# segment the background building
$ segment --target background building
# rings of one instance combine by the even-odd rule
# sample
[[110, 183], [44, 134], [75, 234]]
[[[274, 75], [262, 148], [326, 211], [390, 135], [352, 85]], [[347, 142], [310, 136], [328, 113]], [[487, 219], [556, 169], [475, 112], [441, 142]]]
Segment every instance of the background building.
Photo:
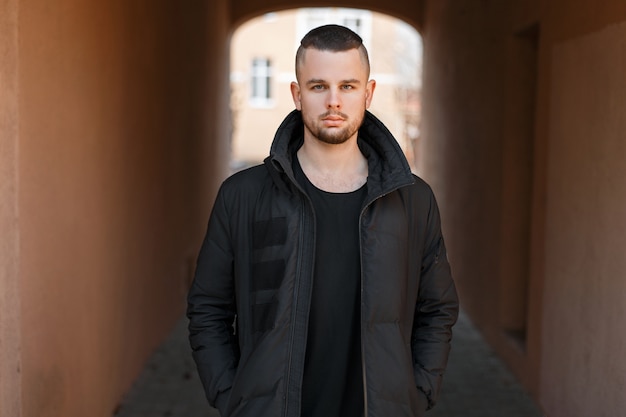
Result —
[[235, 168], [261, 162], [268, 154], [270, 145], [277, 127], [286, 115], [295, 108], [290, 92], [290, 83], [295, 80], [294, 57], [301, 38], [311, 29], [322, 24], [335, 23], [350, 27], [362, 37], [370, 55], [371, 65], [371, 77], [378, 82], [370, 110], [386, 124], [405, 151], [414, 168], [414, 148], [418, 140], [421, 78], [421, 37], [409, 24], [385, 15], [365, 10], [342, 8], [304, 8], [295, 10], [268, 13], [244, 23], [233, 34], [231, 52], [231, 83], [232, 91], [231, 106], [233, 121], [232, 152], [233, 164]]

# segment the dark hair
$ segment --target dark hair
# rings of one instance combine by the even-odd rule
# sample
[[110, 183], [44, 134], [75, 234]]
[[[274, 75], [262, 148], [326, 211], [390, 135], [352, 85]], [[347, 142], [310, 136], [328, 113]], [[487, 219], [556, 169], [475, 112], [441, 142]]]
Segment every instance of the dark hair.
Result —
[[346, 27], [334, 24], [330, 24], [311, 29], [302, 39], [296, 54], [296, 76], [298, 73], [298, 65], [304, 61], [305, 50], [309, 48], [324, 51], [340, 52], [355, 49], [359, 51], [362, 60], [367, 69], [369, 75], [369, 59], [367, 51], [360, 36]]

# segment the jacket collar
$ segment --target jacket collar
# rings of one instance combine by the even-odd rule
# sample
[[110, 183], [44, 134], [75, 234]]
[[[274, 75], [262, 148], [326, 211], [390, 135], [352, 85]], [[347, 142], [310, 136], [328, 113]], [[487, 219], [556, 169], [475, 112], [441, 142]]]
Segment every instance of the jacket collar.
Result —
[[[403, 186], [411, 184], [415, 181], [404, 153], [393, 136], [380, 120], [371, 113], [366, 111], [363, 123], [359, 130], [357, 141], [361, 151], [368, 160], [368, 195], [379, 196]], [[302, 144], [304, 127], [300, 110], [293, 110], [283, 121], [277, 130], [270, 151], [270, 155], [265, 159], [265, 163], [273, 177], [275, 182], [282, 183], [285, 175], [292, 183], [296, 184], [292, 167], [293, 156]], [[287, 184], [276, 184], [280, 186]]]

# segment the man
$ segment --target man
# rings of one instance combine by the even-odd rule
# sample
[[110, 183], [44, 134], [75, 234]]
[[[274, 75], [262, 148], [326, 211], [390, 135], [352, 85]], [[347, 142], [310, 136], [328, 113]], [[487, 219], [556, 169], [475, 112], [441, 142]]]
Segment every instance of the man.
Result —
[[429, 186], [412, 174], [400, 147], [384, 125], [367, 111], [377, 84], [369, 78], [369, 59], [360, 37], [345, 27], [330, 24], [313, 30], [304, 37], [296, 56], [296, 82], [290, 86], [296, 108], [279, 127], [265, 163], [229, 177], [222, 185], [215, 202], [187, 301], [191, 347], [208, 400], [225, 417], [421, 417], [436, 401], [450, 347], [451, 329], [458, 314], [458, 300], [446, 256], [437, 206]]

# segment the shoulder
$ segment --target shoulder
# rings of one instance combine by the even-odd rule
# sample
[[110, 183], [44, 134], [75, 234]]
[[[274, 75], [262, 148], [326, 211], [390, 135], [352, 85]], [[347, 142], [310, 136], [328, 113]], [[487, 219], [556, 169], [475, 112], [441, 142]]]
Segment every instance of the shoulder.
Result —
[[222, 188], [229, 190], [239, 190], [243, 191], [256, 189], [270, 179], [270, 176], [267, 170], [267, 167], [261, 164], [244, 169], [233, 174], [226, 179], [222, 184]]
[[218, 193], [218, 197], [227, 201], [231, 201], [255, 194], [260, 190], [269, 179], [269, 175], [266, 168], [262, 165], [258, 165], [236, 172], [224, 180], [221, 185]]
[[434, 194], [432, 189], [430, 185], [426, 181], [420, 177], [414, 174], [412, 174], [414, 180], [412, 184], [406, 187], [402, 187], [402, 191], [408, 194], [413, 198], [416, 198], [422, 200], [429, 201], [434, 198]]
[[265, 167], [261, 165], [258, 165], [236, 172], [224, 180], [220, 186], [213, 205], [213, 214], [224, 217], [238, 216], [253, 207], [258, 198], [260, 191], [265, 188], [265, 184], [269, 176]]
[[431, 186], [423, 179], [413, 174], [414, 181], [411, 185], [404, 187], [399, 190], [407, 210], [408, 211], [418, 218], [428, 219], [432, 219], [439, 216], [439, 208], [435, 194]]

